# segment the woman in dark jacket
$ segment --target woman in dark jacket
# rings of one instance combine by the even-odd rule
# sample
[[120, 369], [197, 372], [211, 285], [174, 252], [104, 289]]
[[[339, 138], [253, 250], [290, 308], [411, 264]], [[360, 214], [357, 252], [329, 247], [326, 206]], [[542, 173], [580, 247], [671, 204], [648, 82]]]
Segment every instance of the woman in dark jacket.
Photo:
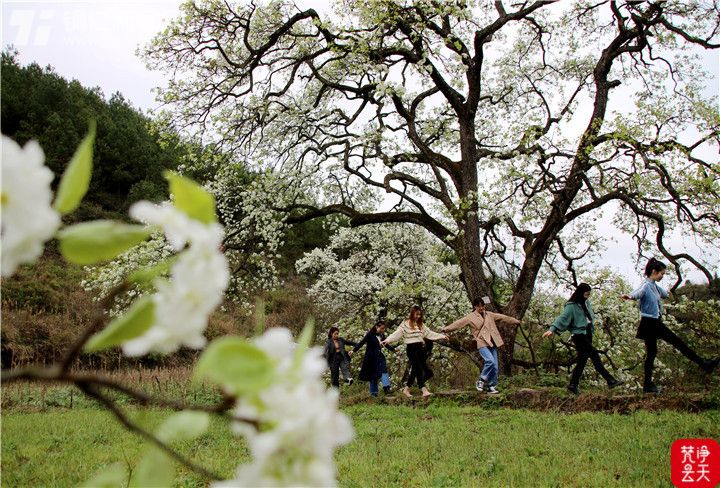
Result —
[[386, 326], [384, 321], [379, 321], [372, 327], [371, 327], [362, 340], [349, 352], [351, 356], [365, 344], [366, 348], [358, 378], [362, 381], [368, 381], [371, 396], [377, 396], [379, 392], [378, 383], [378, 379], [382, 383], [384, 392], [387, 394], [390, 390], [390, 380], [385, 357], [382, 351], [383, 346], [394, 351], [395, 346], [384, 346], [380, 343], [385, 339], [385, 330]]
[[356, 343], [340, 337], [338, 327], [331, 327], [328, 332], [328, 339], [323, 354], [327, 361], [331, 374], [331, 385], [339, 388], [339, 374], [342, 373], [343, 378], [348, 385], [352, 384], [353, 380], [349, 371], [349, 365], [350, 357], [345, 349], [346, 345], [356, 346]]
[[591, 360], [596, 370], [605, 380], [611, 389], [623, 383], [611, 375], [602, 364], [598, 351], [592, 346], [592, 338], [595, 318], [589, 299], [591, 288], [587, 283], [581, 283], [572, 294], [565, 306], [563, 312], [542, 336], [547, 337], [554, 333], [559, 334], [567, 329], [572, 333], [571, 338], [577, 349], [577, 362], [567, 389], [574, 394], [579, 394], [578, 386], [583, 370], [589, 358]]

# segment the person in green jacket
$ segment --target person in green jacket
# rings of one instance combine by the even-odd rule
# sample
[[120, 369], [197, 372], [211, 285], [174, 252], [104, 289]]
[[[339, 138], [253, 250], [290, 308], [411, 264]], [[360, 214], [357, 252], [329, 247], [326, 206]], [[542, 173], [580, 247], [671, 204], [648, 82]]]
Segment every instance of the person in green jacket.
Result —
[[623, 383], [613, 377], [602, 364], [598, 351], [592, 346], [592, 336], [594, 328], [594, 316], [591, 305], [588, 299], [591, 293], [591, 287], [585, 283], [581, 283], [573, 293], [566, 304], [562, 313], [543, 335], [544, 338], [550, 336], [554, 333], [559, 334], [568, 329], [572, 334], [571, 338], [577, 350], [577, 362], [572, 374], [570, 382], [567, 389], [575, 395], [579, 394], [578, 385], [584, 369], [589, 358], [591, 360], [596, 370], [606, 381], [609, 388], [613, 388]]

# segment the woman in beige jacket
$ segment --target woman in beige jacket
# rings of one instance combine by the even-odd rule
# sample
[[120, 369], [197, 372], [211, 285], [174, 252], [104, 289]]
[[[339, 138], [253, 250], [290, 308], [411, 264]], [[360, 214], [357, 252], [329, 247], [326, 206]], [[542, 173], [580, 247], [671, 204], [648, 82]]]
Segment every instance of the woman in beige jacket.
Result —
[[496, 387], [498, 379], [498, 361], [497, 348], [505, 344], [497, 328], [496, 322], [513, 326], [520, 324], [518, 319], [502, 314], [486, 311], [484, 302], [478, 298], [473, 301], [474, 311], [440, 330], [444, 332], [451, 332], [469, 325], [473, 336], [476, 341], [479, 352], [484, 361], [484, 366], [476, 385], [476, 389], [481, 392], [487, 384], [488, 393], [495, 394], [499, 393]]
[[423, 311], [419, 306], [415, 305], [411, 309], [408, 318], [400, 324], [396, 331], [386, 338], [382, 343], [384, 345], [398, 341], [402, 338], [406, 346], [407, 355], [411, 365], [411, 370], [407, 384], [402, 392], [405, 396], [410, 397], [412, 396], [409, 389], [413, 377], [417, 378], [418, 385], [421, 389], [423, 398], [432, 394], [425, 386], [425, 371], [427, 370], [425, 348], [424, 340], [427, 339], [432, 341], [444, 339], [448, 339], [446, 335], [437, 333], [431, 330], [423, 324]]

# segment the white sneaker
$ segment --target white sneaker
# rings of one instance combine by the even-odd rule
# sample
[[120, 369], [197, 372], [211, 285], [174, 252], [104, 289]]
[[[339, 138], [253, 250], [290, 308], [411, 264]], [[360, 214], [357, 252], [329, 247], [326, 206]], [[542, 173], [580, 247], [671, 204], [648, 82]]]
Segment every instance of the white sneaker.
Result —
[[475, 386], [477, 391], [478, 391], [482, 392], [484, 388], [484, 382], [481, 380], [477, 380]]
[[496, 388], [495, 386], [489, 386], [487, 392], [490, 394], [498, 394], [500, 393]]

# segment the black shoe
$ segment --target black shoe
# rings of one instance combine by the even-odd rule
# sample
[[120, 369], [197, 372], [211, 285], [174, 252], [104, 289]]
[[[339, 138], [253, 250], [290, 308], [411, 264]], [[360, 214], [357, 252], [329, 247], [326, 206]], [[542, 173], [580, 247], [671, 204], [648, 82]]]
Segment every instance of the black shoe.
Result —
[[648, 394], [658, 394], [660, 390], [657, 386], [653, 384], [648, 384], [650, 385], [645, 385], [643, 388], [643, 393]]
[[567, 390], [573, 394], [575, 395], [579, 395], [580, 393], [580, 392], [577, 385], [571, 384], [570, 384], [567, 386]]
[[702, 368], [706, 373], [711, 374], [714, 370], [720, 363], [720, 357], [713, 359], [704, 361]]
[[624, 381], [613, 378], [612, 380], [608, 382], [608, 388], [612, 389], [623, 384], [625, 382]]
[[348, 386], [352, 385], [353, 381], [353, 378], [349, 378], [345, 380], [345, 381]]

